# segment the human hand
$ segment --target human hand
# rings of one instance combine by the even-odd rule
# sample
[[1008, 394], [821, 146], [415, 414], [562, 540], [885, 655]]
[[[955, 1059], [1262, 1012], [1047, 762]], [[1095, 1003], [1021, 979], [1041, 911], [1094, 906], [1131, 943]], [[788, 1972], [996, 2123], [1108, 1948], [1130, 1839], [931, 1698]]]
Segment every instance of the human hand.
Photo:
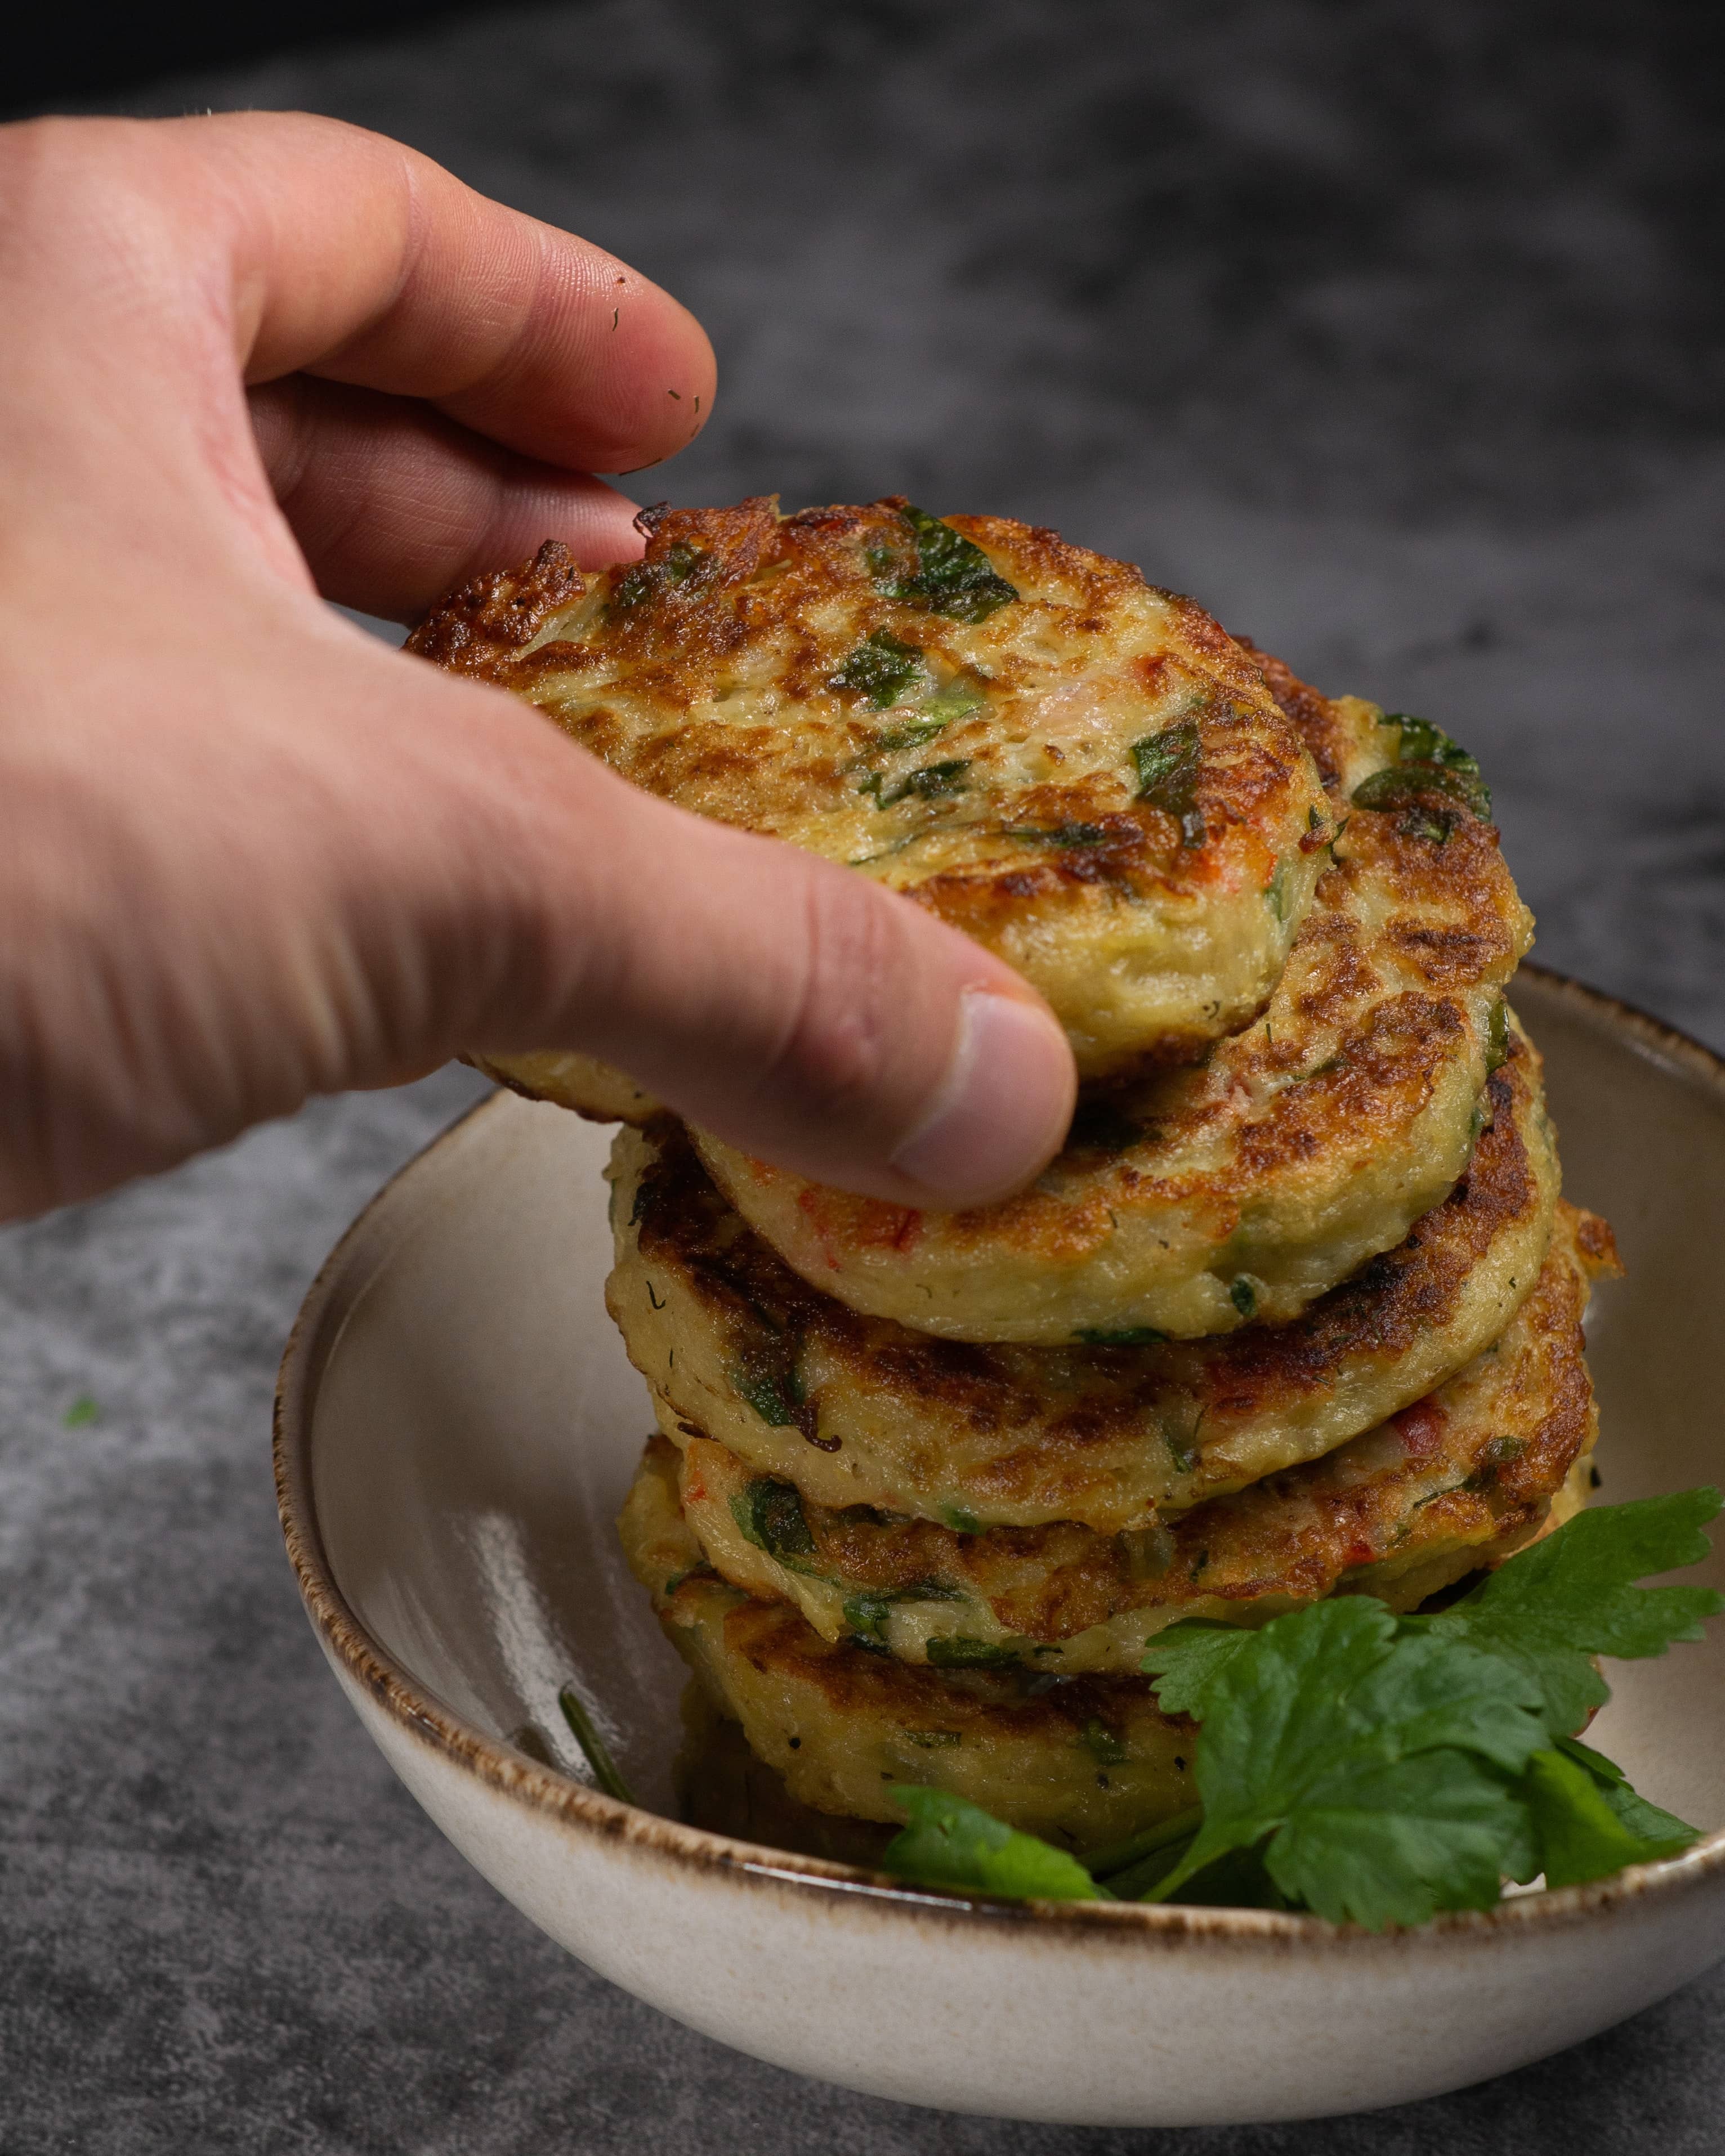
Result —
[[506, 694], [444, 675], [353, 629], [319, 598], [407, 619], [450, 586], [559, 536], [588, 567], [636, 556], [631, 503], [594, 478], [674, 454], [711, 408], [713, 361], [700, 326], [666, 295], [600, 249], [487, 201], [411, 150], [333, 121], [257, 114], [164, 122], [52, 121], [0, 128], [0, 1218], [38, 1211], [174, 1163], [322, 1091], [406, 1081], [465, 1047], [582, 1049], [618, 1064], [694, 1122], [804, 1175], [916, 1206], [985, 1203], [1029, 1179], [1058, 1145], [1073, 1099], [1070, 1055], [1046, 1006], [1000, 961], [875, 884], [790, 848], [699, 820], [633, 789]]

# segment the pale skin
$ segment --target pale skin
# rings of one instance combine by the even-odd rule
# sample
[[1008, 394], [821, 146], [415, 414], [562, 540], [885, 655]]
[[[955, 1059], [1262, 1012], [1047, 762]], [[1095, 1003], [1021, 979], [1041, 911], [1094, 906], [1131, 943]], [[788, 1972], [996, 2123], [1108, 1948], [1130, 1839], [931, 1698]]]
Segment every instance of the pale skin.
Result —
[[783, 1167], [904, 1204], [952, 1207], [998, 1199], [1038, 1173], [1065, 1132], [1075, 1085], [1065, 1038], [1040, 998], [991, 955], [878, 886], [784, 846], [702, 822], [635, 791], [501, 692], [445, 676], [353, 629], [322, 601], [409, 621], [449, 588], [561, 537], [587, 567], [637, 557], [633, 502], [598, 479], [673, 456], [712, 408], [714, 360], [701, 328], [671, 297], [600, 249], [491, 203], [399, 144], [315, 117], [245, 115], [165, 122], [53, 121], [0, 133], [0, 1219], [35, 1214], [172, 1164], [323, 1092], [405, 1081], [468, 1048], [580, 1048], [617, 1063], [691, 1119]]

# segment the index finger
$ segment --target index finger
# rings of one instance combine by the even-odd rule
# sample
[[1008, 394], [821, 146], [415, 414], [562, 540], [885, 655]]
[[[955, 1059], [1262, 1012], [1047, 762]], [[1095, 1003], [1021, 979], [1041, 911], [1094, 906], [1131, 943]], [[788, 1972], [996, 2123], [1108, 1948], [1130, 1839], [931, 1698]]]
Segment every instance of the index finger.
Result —
[[714, 358], [701, 326], [675, 299], [604, 249], [483, 197], [419, 152], [367, 131], [311, 115], [217, 115], [167, 125], [179, 136], [187, 183], [213, 196], [232, 249], [235, 340], [248, 382], [257, 385], [297, 371], [428, 402], [504, 446], [569, 470], [617, 472], [664, 459], [688, 444], [711, 412]]

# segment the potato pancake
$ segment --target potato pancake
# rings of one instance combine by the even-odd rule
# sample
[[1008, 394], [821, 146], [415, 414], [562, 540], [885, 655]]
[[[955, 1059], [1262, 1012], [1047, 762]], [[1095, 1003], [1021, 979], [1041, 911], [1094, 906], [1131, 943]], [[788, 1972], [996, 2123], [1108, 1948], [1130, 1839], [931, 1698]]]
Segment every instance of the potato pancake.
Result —
[[554, 542], [518, 572], [482, 578], [440, 604], [408, 641], [412, 651], [519, 693], [633, 783], [696, 813], [800, 845], [897, 889], [998, 953], [1043, 993], [1065, 1028], [1082, 1074], [1100, 1075], [1153, 1057], [1188, 1060], [1262, 1010], [1312, 897], [1332, 819], [1313, 762], [1251, 661], [1193, 601], [1147, 586], [1138, 570], [1004, 517], [932, 518], [900, 499], [780, 515], [768, 497], [724, 509], [649, 511], [642, 562], [584, 577]]
[[619, 1134], [610, 1171], [617, 1256], [606, 1299], [633, 1360], [664, 1405], [666, 1435], [698, 1429], [743, 1458], [753, 1472], [789, 1479], [818, 1505], [860, 1504], [973, 1527], [1075, 1521], [1106, 1533], [1131, 1528], [1334, 1449], [1442, 1383], [1502, 1332], [1543, 1261], [1559, 1177], [1552, 1132], [1542, 1105], [1538, 1054], [1512, 1024], [1505, 1062], [1487, 1083], [1490, 1116], [1465, 1177], [1404, 1240], [1285, 1327], [1254, 1326], [1199, 1342], [1048, 1348], [940, 1341], [886, 1319], [865, 1317], [809, 1286], [728, 1206], [674, 1122]]
[[680, 1701], [685, 1736], [673, 1765], [673, 1783], [680, 1816], [690, 1825], [773, 1848], [878, 1870], [886, 1849], [905, 1823], [866, 1820], [817, 1810], [792, 1798], [780, 1775], [752, 1753], [739, 1723], [721, 1712], [698, 1678], [691, 1677]]
[[705, 1438], [685, 1441], [680, 1480], [680, 1506], [708, 1560], [726, 1581], [757, 1599], [790, 1601], [826, 1640], [852, 1640], [938, 1669], [1018, 1667], [1056, 1673], [1136, 1671], [1150, 1635], [1184, 1618], [1255, 1626], [1336, 1592], [1370, 1593], [1400, 1610], [1532, 1537], [1593, 1443], [1596, 1423], [1581, 1333], [1590, 1271], [1615, 1265], [1609, 1229], [1565, 1204], [1539, 1280], [1502, 1337], [1443, 1388], [1321, 1460], [1279, 1473], [1145, 1532], [1106, 1536], [1074, 1522], [968, 1533], [857, 1506], [837, 1511], [809, 1502], [790, 1481], [758, 1476], [737, 1455]]
[[820, 1811], [902, 1824], [886, 1791], [895, 1781], [936, 1786], [980, 1804], [1011, 1825], [1080, 1851], [1122, 1840], [1192, 1806], [1193, 1724], [1161, 1712], [1147, 1678], [1092, 1676], [1049, 1682], [1016, 1671], [939, 1671], [824, 1638], [788, 1603], [752, 1601], [714, 1574], [677, 1506], [677, 1451], [660, 1437], [650, 1443], [619, 1522], [625, 1553], [634, 1573], [650, 1591], [662, 1625], [721, 1712], [740, 1722], [752, 1752], [780, 1774], [792, 1799]]
[[1347, 698], [1325, 707], [1337, 797], [1352, 803], [1329, 850], [1332, 859], [1264, 1019], [1218, 1045], [1201, 1068], [1159, 1070], [1083, 1099], [1065, 1148], [1033, 1187], [999, 1205], [953, 1214], [916, 1210], [822, 1187], [697, 1132], [706, 1167], [744, 1217], [803, 1278], [860, 1312], [951, 1339], [1046, 1343], [1210, 1335], [1256, 1321], [1285, 1323], [1371, 1257], [1395, 1245], [1452, 1188], [1467, 1162], [1501, 1017], [1500, 992], [1531, 940], [1531, 921], [1504, 866], [1470, 760], [1422, 721], [1387, 720], [1376, 707]]

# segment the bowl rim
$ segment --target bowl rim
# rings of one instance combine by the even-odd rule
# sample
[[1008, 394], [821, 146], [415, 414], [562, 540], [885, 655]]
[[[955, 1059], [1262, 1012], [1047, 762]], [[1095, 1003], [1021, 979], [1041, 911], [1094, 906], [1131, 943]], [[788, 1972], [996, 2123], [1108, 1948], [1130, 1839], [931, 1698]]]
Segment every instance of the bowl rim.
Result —
[[[356, 1267], [408, 1180], [473, 1122], [511, 1109], [515, 1096], [501, 1089], [465, 1111], [392, 1175], [355, 1217], [321, 1265], [301, 1304], [284, 1351], [274, 1398], [273, 1450], [278, 1507], [285, 1546], [309, 1618], [329, 1657], [404, 1733], [496, 1792], [562, 1829], [737, 1888], [786, 1890], [968, 1928], [1000, 1923], [1033, 1927], [1039, 1936], [1098, 1943], [1106, 1938], [1164, 1948], [1178, 1942], [1257, 1948], [1269, 1943], [1376, 1952], [1403, 1938], [1473, 1940], [1593, 1922], [1615, 1908], [1686, 1892], [1725, 1870], [1725, 1827], [1710, 1834], [1675, 1859], [1628, 1869], [1587, 1885], [1513, 1895], [1487, 1912], [1445, 1912], [1416, 1930], [1376, 1933], [1307, 1914], [1140, 1902], [1026, 1902], [920, 1887], [875, 1870], [765, 1847], [647, 1811], [546, 1765], [461, 1717], [434, 1696], [368, 1632], [338, 1586], [317, 1520], [311, 1475], [311, 1441], [319, 1383], [352, 1309], [375, 1269]], [[1625, 1035], [1645, 1055], [1676, 1064], [1725, 1100], [1725, 1057], [1636, 1007], [1544, 967], [1524, 965], [1518, 974]]]

